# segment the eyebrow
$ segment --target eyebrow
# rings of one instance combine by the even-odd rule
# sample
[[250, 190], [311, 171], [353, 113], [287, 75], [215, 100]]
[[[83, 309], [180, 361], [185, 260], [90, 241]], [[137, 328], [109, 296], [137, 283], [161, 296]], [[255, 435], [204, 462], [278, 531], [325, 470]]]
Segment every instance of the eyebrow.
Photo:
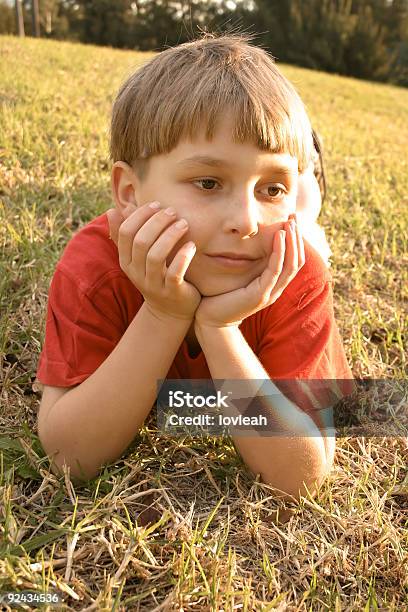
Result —
[[[199, 165], [203, 165], [218, 168], [224, 167], [229, 168], [233, 167], [233, 164], [232, 164], [226, 160], [198, 154], [184, 159], [176, 163], [177, 166]], [[283, 164], [272, 163], [265, 169], [274, 171], [277, 173], [290, 176], [294, 173], [287, 165]]]

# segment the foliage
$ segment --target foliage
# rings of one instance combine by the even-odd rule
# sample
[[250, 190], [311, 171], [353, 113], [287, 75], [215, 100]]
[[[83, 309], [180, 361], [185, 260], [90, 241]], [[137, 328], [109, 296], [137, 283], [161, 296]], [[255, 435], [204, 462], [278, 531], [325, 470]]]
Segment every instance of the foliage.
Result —
[[[42, 36], [60, 39], [67, 39], [100, 45], [139, 50], [158, 50], [190, 40], [201, 29], [220, 31], [241, 29], [258, 33], [256, 43], [262, 45], [281, 61], [297, 65], [355, 77], [407, 85], [408, 77], [408, 0], [252, 0], [157, 0], [42, 0], [40, 4]], [[14, 8], [5, 0], [0, 0], [0, 33], [16, 33]], [[32, 33], [31, 0], [24, 0], [25, 33]]]
[[256, 0], [257, 8], [264, 17], [267, 33], [262, 36], [262, 43], [274, 55], [282, 61], [306, 67], [373, 80], [389, 81], [404, 84], [404, 62], [407, 68], [402, 41], [408, 42], [408, 0], [307, 0]]

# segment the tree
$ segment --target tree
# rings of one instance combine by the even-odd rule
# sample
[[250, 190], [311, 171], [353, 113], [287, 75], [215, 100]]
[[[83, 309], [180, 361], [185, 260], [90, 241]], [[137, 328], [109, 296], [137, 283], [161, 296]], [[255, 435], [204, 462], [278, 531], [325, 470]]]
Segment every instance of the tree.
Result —
[[373, 8], [367, 5], [360, 8], [357, 22], [348, 40], [344, 51], [348, 73], [353, 76], [360, 78], [366, 78], [378, 80], [386, 80], [390, 72], [392, 64], [395, 58], [395, 53], [388, 49], [384, 42], [385, 28], [380, 24], [375, 22]]
[[[243, 31], [253, 34], [252, 42], [266, 49], [280, 61], [336, 73], [403, 84], [408, 84], [408, 0], [94, 0], [15, 0], [16, 14], [14, 18], [10, 1], [0, 0], [0, 31], [19, 31], [22, 36], [30, 27], [31, 16], [33, 35], [38, 35], [39, 31], [54, 38], [77, 40], [82, 42], [141, 50], [160, 50], [192, 39], [198, 31], [233, 32]], [[17, 18], [18, 8], [24, 17]], [[8, 25], [11, 14], [13, 25]]]
[[317, 69], [364, 78], [379, 80], [393, 80], [400, 83], [405, 77], [400, 76], [408, 72], [408, 67], [406, 62], [408, 45], [408, 0], [256, 0], [258, 17], [257, 22], [262, 23], [267, 31], [263, 34], [262, 43], [271, 53], [281, 61]]
[[39, 9], [38, 0], [32, 0], [32, 33], [34, 37], [40, 37], [40, 24]]
[[19, 36], [21, 37], [25, 36], [23, 13], [22, 9], [21, 0], [15, 0], [15, 6], [17, 31]]

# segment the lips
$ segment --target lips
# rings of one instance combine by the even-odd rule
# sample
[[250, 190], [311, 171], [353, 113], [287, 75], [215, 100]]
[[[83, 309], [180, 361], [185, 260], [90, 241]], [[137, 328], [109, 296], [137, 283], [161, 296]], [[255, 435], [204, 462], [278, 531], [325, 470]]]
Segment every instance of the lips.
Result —
[[253, 260], [258, 259], [250, 255], [246, 254], [241, 254], [230, 252], [224, 252], [220, 253], [213, 253], [208, 255], [211, 257], [222, 257], [230, 259], [239, 260]]
[[247, 268], [254, 265], [257, 260], [240, 258], [239, 259], [222, 256], [210, 255], [212, 256], [208, 256], [210, 261], [218, 266], [232, 269], [237, 268], [235, 269]]

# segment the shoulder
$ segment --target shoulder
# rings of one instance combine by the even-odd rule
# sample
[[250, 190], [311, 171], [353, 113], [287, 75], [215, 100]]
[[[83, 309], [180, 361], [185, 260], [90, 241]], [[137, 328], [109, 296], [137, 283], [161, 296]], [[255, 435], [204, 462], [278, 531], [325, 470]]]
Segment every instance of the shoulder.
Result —
[[56, 271], [61, 272], [75, 282], [80, 292], [89, 296], [95, 290], [103, 283], [111, 278], [121, 278], [129, 280], [121, 269], [116, 245], [109, 238], [109, 230], [107, 216], [104, 212], [75, 232], [67, 244], [57, 264]]

